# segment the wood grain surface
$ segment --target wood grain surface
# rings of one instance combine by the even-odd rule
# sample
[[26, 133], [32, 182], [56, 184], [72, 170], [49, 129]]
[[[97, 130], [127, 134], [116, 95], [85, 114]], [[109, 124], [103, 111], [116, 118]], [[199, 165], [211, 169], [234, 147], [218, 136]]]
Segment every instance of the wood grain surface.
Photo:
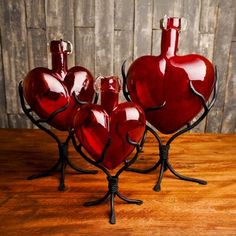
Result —
[[[120, 180], [120, 191], [128, 197], [144, 200], [144, 205], [127, 205], [116, 198], [116, 213], [117, 221], [116, 225], [109, 225], [108, 220], [108, 203], [88, 208], [82, 206], [83, 202], [103, 196], [107, 188], [105, 175], [100, 172], [95, 175], [78, 175], [68, 167], [66, 176], [67, 192], [57, 192], [58, 174], [52, 176], [31, 181], [26, 180], [26, 177], [51, 167], [57, 158], [57, 147], [50, 138], [40, 130], [33, 130], [1, 129], [0, 135], [0, 235], [119, 235], [236, 235], [236, 135], [187, 134], [179, 138], [174, 142], [170, 152], [170, 161], [177, 171], [188, 176], [202, 178], [208, 181], [208, 185], [204, 186], [193, 183], [177, 180], [169, 172], [165, 172], [162, 187], [162, 191], [158, 193], [153, 191], [152, 188], [157, 177], [158, 172], [143, 175], [127, 172], [122, 173]], [[148, 136], [147, 143], [135, 166], [141, 168], [146, 168], [153, 165], [157, 159], [157, 145], [153, 137]], [[72, 161], [82, 168], [95, 169], [85, 162], [70, 146], [69, 152]], [[62, 134], [61, 139], [66, 137]]]

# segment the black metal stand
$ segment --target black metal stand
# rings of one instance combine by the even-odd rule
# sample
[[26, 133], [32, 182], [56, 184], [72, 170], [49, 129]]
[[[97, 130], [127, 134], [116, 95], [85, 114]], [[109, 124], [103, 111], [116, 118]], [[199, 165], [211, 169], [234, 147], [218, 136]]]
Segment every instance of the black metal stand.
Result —
[[97, 200], [84, 203], [84, 206], [92, 206], [100, 204], [104, 202], [109, 199], [110, 201], [110, 218], [109, 222], [112, 224], [116, 224], [115, 209], [115, 196], [117, 196], [122, 200], [128, 203], [133, 204], [137, 204], [139, 205], [143, 203], [143, 201], [134, 199], [130, 199], [124, 196], [119, 192], [118, 187], [118, 181], [120, 174], [136, 161], [137, 158], [140, 151], [140, 145], [137, 143], [129, 139], [128, 133], [126, 137], [127, 141], [127, 142], [136, 147], [136, 152], [134, 156], [131, 160], [127, 161], [125, 161], [123, 166], [119, 169], [115, 175], [111, 175], [109, 171], [102, 165], [101, 164], [105, 158], [106, 152], [111, 143], [111, 139], [109, 139], [106, 145], [103, 150], [101, 157], [98, 161], [94, 161], [88, 157], [87, 156], [82, 150], [82, 146], [81, 144], [77, 145], [76, 142], [74, 135], [71, 132], [72, 141], [76, 150], [84, 159], [90, 163], [103, 171], [107, 176], [108, 186], [108, 190], [106, 194], [101, 198]]
[[59, 171], [60, 173], [60, 182], [58, 188], [59, 191], [64, 191], [66, 187], [65, 186], [65, 170], [68, 164], [70, 167], [80, 174], [95, 174], [98, 172], [95, 170], [85, 170], [77, 167], [69, 160], [68, 155], [68, 145], [71, 138], [69, 134], [64, 142], [63, 142], [50, 130], [43, 126], [42, 123], [46, 123], [50, 121], [59, 113], [63, 111], [67, 108], [69, 104], [67, 104], [61, 108], [54, 112], [46, 119], [40, 119], [36, 120], [31, 113], [32, 113], [32, 109], [31, 108], [27, 108], [25, 102], [23, 92], [22, 80], [19, 84], [19, 93], [21, 105], [23, 110], [26, 115], [31, 121], [34, 124], [40, 129], [42, 130], [52, 137], [58, 145], [59, 157], [57, 161], [53, 167], [46, 171], [41, 173], [30, 176], [26, 179], [31, 180], [38, 178], [45, 177], [52, 175], [54, 172]]
[[[188, 131], [192, 129], [200, 123], [207, 115], [213, 106], [216, 100], [218, 88], [217, 68], [215, 66], [215, 81], [212, 98], [208, 105], [205, 100], [204, 96], [195, 89], [191, 81], [189, 85], [191, 90], [200, 100], [204, 109], [202, 114], [195, 122], [191, 124], [187, 124], [185, 128], [182, 129], [177, 132], [164, 144], [161, 139], [157, 132], [152, 128], [146, 124], [146, 129], [140, 145], [142, 150], [146, 137], [148, 131], [152, 133], [155, 137], [158, 142], [159, 146], [159, 159], [155, 165], [150, 168], [143, 170], [138, 169], [134, 168], [128, 168], [127, 171], [131, 171], [133, 172], [145, 174], [155, 170], [160, 166], [160, 170], [159, 174], [158, 179], [154, 187], [154, 191], [160, 191], [164, 172], [168, 170], [178, 178], [185, 181], [195, 182], [204, 185], [208, 184], [206, 181], [199, 179], [187, 177], [178, 173], [171, 165], [169, 161], [169, 151], [171, 143], [179, 136]], [[125, 71], [125, 65], [126, 61], [122, 64], [123, 87], [123, 93], [125, 97], [129, 101], [131, 101], [129, 94], [127, 90], [127, 77]], [[166, 103], [165, 100], [162, 105], [154, 107], [147, 108], [145, 111], [146, 115], [149, 112], [156, 111], [164, 107]]]

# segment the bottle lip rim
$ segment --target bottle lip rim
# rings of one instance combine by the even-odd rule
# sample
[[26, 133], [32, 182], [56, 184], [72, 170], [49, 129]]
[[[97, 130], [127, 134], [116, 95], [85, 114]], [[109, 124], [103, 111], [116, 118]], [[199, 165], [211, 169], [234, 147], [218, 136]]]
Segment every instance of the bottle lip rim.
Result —
[[70, 54], [71, 54], [73, 50], [73, 46], [71, 42], [70, 41], [66, 41], [61, 39], [59, 40], [52, 40], [50, 43], [50, 52], [52, 53], [65, 54], [63, 53]]
[[160, 20], [160, 28], [163, 30], [169, 31], [167, 30], [173, 29], [179, 31], [185, 31], [187, 26], [187, 22], [186, 18], [182, 17], [170, 17], [166, 15]]
[[[121, 90], [121, 81], [119, 77], [115, 75], [112, 75], [104, 76], [101, 75], [99, 76], [95, 79], [94, 86], [95, 91], [100, 92], [98, 91], [103, 92], [105, 92], [103, 91], [108, 92], [119, 93]], [[107, 80], [111, 79], [116, 80], [117, 83], [118, 81], [118, 86], [115, 88], [113, 88], [111, 84], [109, 87], [109, 91], [107, 90], [102, 89], [101, 82], [102, 79], [107, 79]]]

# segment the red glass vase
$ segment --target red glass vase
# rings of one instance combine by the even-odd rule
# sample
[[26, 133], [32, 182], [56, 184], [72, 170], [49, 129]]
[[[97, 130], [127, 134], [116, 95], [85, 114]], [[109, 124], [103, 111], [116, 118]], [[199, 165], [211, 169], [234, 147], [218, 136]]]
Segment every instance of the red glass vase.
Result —
[[208, 100], [214, 85], [214, 68], [210, 61], [204, 57], [196, 54], [192, 54], [181, 56], [176, 55], [178, 45], [179, 33], [181, 29], [181, 18], [169, 18], [165, 17], [162, 21], [162, 28], [161, 51], [160, 56], [151, 56], [147, 55], [139, 58], [133, 62], [128, 71], [127, 76], [127, 85], [132, 101], [140, 105], [144, 110], [151, 107], [156, 107], [165, 104], [161, 109], [149, 112], [146, 115], [148, 121], [161, 132], [165, 134], [169, 134], [175, 132], [188, 123], [201, 111], [202, 107], [200, 99], [190, 90], [190, 82], [191, 82], [196, 91], [203, 95], [206, 101]]
[[146, 120], [143, 110], [136, 104], [129, 102], [119, 104], [118, 100], [120, 88], [119, 79], [116, 77], [112, 76], [110, 77], [100, 77], [99, 84], [96, 81], [96, 85], [99, 86], [101, 96], [101, 105], [89, 104], [82, 107], [77, 113], [74, 118], [74, 125], [75, 133], [80, 142], [94, 160], [99, 161], [102, 155], [104, 149], [110, 138], [111, 142], [107, 149], [105, 156], [101, 164], [108, 169], [114, 169], [125, 160], [134, 149], [134, 146], [127, 142], [127, 134], [132, 141], [139, 142], [144, 134]]
[[48, 123], [61, 131], [65, 131], [72, 127], [73, 117], [79, 107], [74, 97], [75, 96], [81, 100], [91, 102], [94, 96], [93, 79], [94, 81], [92, 74], [86, 69], [80, 66], [75, 66], [68, 70], [67, 65], [67, 55], [70, 54], [70, 43], [62, 40], [57, 41], [51, 41], [50, 48], [52, 56], [52, 70], [40, 67], [34, 69], [28, 73], [23, 82], [24, 96], [27, 102], [34, 112], [42, 119], [46, 119], [53, 113], [59, 109], [66, 106], [66, 109], [61, 112], [57, 113], [55, 117]]

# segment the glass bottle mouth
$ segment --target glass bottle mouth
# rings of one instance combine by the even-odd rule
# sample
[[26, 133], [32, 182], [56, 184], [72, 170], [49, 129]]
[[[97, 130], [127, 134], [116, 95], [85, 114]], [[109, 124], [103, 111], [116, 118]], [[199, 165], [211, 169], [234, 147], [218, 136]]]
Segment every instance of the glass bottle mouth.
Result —
[[110, 92], [119, 93], [121, 89], [121, 83], [120, 79], [116, 76], [98, 76], [94, 84], [94, 88], [96, 92]]
[[71, 54], [73, 50], [72, 43], [69, 41], [65, 41], [61, 39], [62, 40], [55, 40], [51, 41], [50, 45], [50, 49], [51, 53], [64, 53]]
[[174, 29], [180, 31], [185, 31], [187, 26], [187, 21], [186, 19], [182, 17], [183, 18], [175, 17], [168, 17], [166, 14], [160, 21], [160, 28], [167, 31], [171, 29]]

